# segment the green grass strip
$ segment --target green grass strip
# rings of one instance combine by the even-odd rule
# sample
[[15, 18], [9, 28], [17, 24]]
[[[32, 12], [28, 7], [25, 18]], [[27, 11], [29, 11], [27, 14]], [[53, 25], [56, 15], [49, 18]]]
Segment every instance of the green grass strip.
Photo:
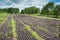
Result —
[[41, 27], [38, 25], [35, 26], [41, 30], [48, 32], [50, 31], [45, 28]]
[[11, 24], [12, 28], [11, 32], [12, 30], [12, 35], [14, 40], [18, 40], [17, 39], [16, 27], [15, 23], [16, 23], [14, 19], [12, 17]]
[[[9, 16], [9, 14], [6, 13], [2, 13], [0, 14], [0, 26], [2, 26], [8, 18], [7, 16]], [[7, 17], [7, 18], [6, 17]]]
[[[38, 27], [39, 29], [44, 31], [47, 32], [48, 32], [58, 37], [59, 37], [59, 34], [54, 32], [51, 33], [50, 31], [45, 28], [41, 27], [37, 25], [37, 29]], [[58, 30], [58, 27], [55, 29]]]
[[34, 31], [29, 27], [31, 26], [25, 25], [25, 29], [29, 31], [33, 37], [34, 37], [38, 40], [46, 40], [42, 38], [42, 37], [37, 34], [38, 33]]

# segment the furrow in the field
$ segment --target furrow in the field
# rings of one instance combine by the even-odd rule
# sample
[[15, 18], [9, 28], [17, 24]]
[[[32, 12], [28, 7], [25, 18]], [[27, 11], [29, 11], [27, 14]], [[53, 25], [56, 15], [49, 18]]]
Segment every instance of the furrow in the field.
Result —
[[10, 15], [8, 18], [1, 27], [0, 30], [0, 40], [12, 40], [11, 32], [11, 28], [9, 24], [11, 20], [11, 19]]

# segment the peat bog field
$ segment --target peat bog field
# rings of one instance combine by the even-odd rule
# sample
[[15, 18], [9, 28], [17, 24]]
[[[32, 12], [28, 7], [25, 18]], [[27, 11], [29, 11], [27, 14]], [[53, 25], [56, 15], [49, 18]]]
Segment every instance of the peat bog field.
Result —
[[2, 13], [0, 16], [0, 40], [60, 40], [60, 20], [51, 19], [43, 18], [34, 17], [22, 14], [18, 15], [15, 14], [11, 15], [6, 14], [5, 16], [2, 16]]

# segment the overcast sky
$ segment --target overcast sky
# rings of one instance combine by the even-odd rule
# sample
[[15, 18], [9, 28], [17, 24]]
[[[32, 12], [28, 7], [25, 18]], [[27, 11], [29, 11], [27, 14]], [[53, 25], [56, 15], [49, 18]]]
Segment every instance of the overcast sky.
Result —
[[40, 9], [44, 6], [42, 5], [46, 5], [48, 2], [54, 2], [56, 4], [60, 4], [60, 0], [0, 0], [0, 8], [4, 8], [11, 7], [22, 9], [23, 9], [27, 7], [34, 6], [39, 7]]

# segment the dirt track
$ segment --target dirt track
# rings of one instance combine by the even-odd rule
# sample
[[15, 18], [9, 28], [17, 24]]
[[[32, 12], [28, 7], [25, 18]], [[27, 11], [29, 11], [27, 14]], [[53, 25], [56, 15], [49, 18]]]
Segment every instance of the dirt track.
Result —
[[[39, 35], [43, 36], [43, 37], [45, 40], [60, 40], [60, 37], [56, 37], [55, 35], [52, 34], [52, 32], [58, 33], [59, 34], [59, 30], [60, 30], [60, 20], [52, 20], [53, 19], [37, 18], [37, 17], [26, 16], [26, 15], [14, 15], [13, 18], [16, 21], [16, 32], [17, 32], [17, 40], [36, 40], [36, 38], [33, 37], [28, 30], [24, 29], [24, 25], [19, 20], [21, 20], [24, 24], [29, 25], [31, 27], [31, 29], [38, 33]], [[10, 31], [11, 31], [11, 26], [9, 26], [10, 21], [11, 21], [12, 17], [10, 16], [8, 18], [2, 26], [0, 26], [0, 40], [12, 40], [13, 37], [12, 36], [11, 32]], [[36, 25], [38, 25], [40, 27], [46, 28], [49, 32], [47, 32], [43, 30], [40, 30], [39, 28], [38, 29]], [[58, 27], [58, 30], [56, 29]], [[18, 20], [18, 19], [20, 19]]]

